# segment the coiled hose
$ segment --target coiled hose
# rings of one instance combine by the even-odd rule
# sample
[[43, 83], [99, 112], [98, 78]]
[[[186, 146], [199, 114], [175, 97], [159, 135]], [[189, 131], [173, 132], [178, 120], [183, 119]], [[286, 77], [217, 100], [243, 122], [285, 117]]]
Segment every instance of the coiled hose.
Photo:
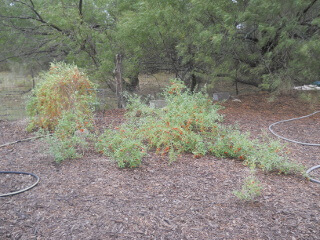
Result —
[[20, 190], [13, 192], [2, 194], [1, 193], [0, 197], [5, 197], [18, 194], [26, 191], [29, 190], [37, 185], [39, 181], [40, 180], [38, 176], [32, 173], [23, 172], [11, 171], [0, 171], [0, 174], [20, 174], [29, 175], [35, 178], [36, 180], [32, 185]]
[[[282, 120], [274, 123], [269, 126], [269, 128], [270, 132], [279, 138], [280, 138], [287, 141], [303, 145], [310, 146], [320, 146], [320, 144], [303, 142], [298, 141], [291, 139], [289, 139], [278, 134], [272, 129], [272, 127], [278, 124], [291, 121], [297, 120], [309, 117], [318, 113], [320, 113], [320, 111], [317, 111], [313, 113], [308, 115], [296, 118], [294, 118], [286, 120]], [[309, 173], [316, 169], [320, 168], [320, 165], [316, 165], [318, 166], [314, 166], [307, 170], [306, 173], [311, 182], [320, 183], [320, 181], [312, 178], [309, 175]]]
[[[11, 171], [0, 171], [0, 174], [20, 174], [29, 175], [35, 178], [36, 181], [32, 185], [25, 188], [21, 190], [4, 194], [1, 194], [0, 197], [5, 197], [15, 195], [26, 191], [29, 190], [34, 187], [39, 183], [40, 178], [36, 175], [32, 173], [23, 172]], [[45, 135], [28, 138], [12, 142], [1, 145], [0, 144], [0, 148], [10, 145], [22, 142], [33, 140], [41, 138], [52, 135], [50, 133], [49, 135]]]

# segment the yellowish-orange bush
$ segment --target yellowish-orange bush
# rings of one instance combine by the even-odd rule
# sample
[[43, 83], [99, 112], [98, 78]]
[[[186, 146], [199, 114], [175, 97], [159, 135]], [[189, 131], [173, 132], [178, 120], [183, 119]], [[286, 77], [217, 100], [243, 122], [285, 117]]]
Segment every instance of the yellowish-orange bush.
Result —
[[57, 125], [59, 120], [65, 112], [71, 112], [74, 114], [79, 116], [86, 121], [91, 121], [93, 115], [92, 110], [95, 97], [94, 85], [88, 78], [85, 73], [81, 72], [75, 65], [71, 65], [60, 62], [58, 63], [52, 63], [49, 71], [45, 72], [40, 75], [40, 83], [33, 92], [33, 95], [28, 102], [27, 107], [27, 111], [31, 119], [29, 130], [39, 128], [52, 131]]

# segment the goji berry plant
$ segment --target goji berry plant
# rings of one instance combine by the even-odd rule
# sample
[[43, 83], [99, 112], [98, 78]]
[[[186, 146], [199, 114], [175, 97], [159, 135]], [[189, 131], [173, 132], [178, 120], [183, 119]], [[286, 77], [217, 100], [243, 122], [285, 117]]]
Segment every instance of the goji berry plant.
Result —
[[94, 85], [83, 72], [82, 72], [75, 66], [66, 64], [62, 62], [58, 63], [52, 63], [49, 71], [42, 73], [39, 78], [40, 84], [34, 89], [32, 97], [29, 100], [27, 104], [27, 112], [31, 119], [28, 129], [31, 130], [37, 128], [41, 128], [47, 130], [54, 130], [64, 111], [70, 111], [79, 115], [83, 115], [89, 122], [93, 116], [92, 111], [93, 103], [95, 103], [95, 98]]
[[254, 170], [251, 170], [250, 174], [244, 179], [241, 189], [233, 191], [233, 194], [238, 198], [241, 200], [247, 201], [251, 201], [255, 199], [257, 197], [261, 195], [262, 187], [260, 181], [256, 178], [254, 174]]
[[87, 120], [83, 118], [83, 115], [78, 115], [74, 113], [70, 112], [64, 112], [59, 120], [53, 133], [47, 137], [47, 141], [49, 144], [49, 151], [54, 158], [56, 162], [60, 162], [67, 159], [80, 158], [88, 147], [89, 143], [93, 137], [93, 136], [89, 130], [92, 130], [93, 128], [92, 122], [88, 122]]
[[[212, 103], [205, 94], [201, 92], [192, 94], [188, 91], [185, 85], [179, 80], [173, 80], [168, 88], [164, 91], [164, 97], [167, 104], [164, 108], [158, 109], [153, 109], [145, 106], [137, 97], [129, 100], [127, 116], [127, 120], [137, 128], [135, 133], [138, 138], [142, 139], [148, 144], [149, 148], [155, 149], [157, 153], [164, 155], [169, 155], [169, 160], [174, 161], [177, 155], [183, 152], [188, 152], [193, 153], [196, 158], [206, 154], [208, 150], [205, 137], [205, 133], [218, 126], [218, 122], [222, 120], [222, 116], [217, 112], [221, 107]], [[141, 116], [137, 116], [137, 111], [142, 112]]]
[[233, 158], [242, 161], [247, 165], [261, 168], [265, 171], [277, 171], [280, 173], [302, 173], [305, 168], [301, 165], [290, 161], [286, 152], [286, 146], [282, 144], [277, 140], [274, 140], [263, 134], [260, 140], [252, 138], [249, 132], [242, 132], [238, 130], [233, 126], [226, 127], [220, 125], [219, 128], [207, 137], [208, 144], [210, 144], [210, 153], [218, 157]]
[[83, 72], [80, 71], [76, 66], [66, 64], [61, 62], [59, 63], [52, 63], [49, 71], [45, 72], [40, 75], [40, 83], [35, 89], [32, 96], [27, 103], [27, 111], [31, 119], [28, 130], [38, 129], [42, 131], [49, 131], [53, 134], [47, 137], [50, 152], [54, 157], [57, 162], [70, 158], [80, 157], [87, 145], [90, 135], [89, 131], [93, 129], [93, 120], [94, 116], [93, 111], [94, 105], [96, 101], [94, 85]]
[[97, 141], [96, 148], [99, 152], [104, 154], [113, 158], [117, 161], [118, 166], [122, 168], [125, 167], [138, 167], [141, 163], [142, 158], [146, 155], [147, 147], [142, 143], [141, 139], [135, 137], [135, 134], [132, 129], [126, 126], [122, 126], [120, 130], [119, 128], [113, 129], [109, 129], [104, 132]]
[[[193, 154], [195, 158], [199, 158], [204, 155], [211, 154], [217, 157], [233, 158], [244, 162], [244, 164], [256, 167], [257, 166], [267, 171], [277, 171], [285, 173], [294, 172], [301, 172], [304, 168], [297, 164], [290, 162], [285, 153], [283, 154], [283, 147], [279, 142], [268, 139], [260, 141], [251, 138], [249, 133], [243, 133], [232, 126], [228, 127], [221, 124], [223, 117], [217, 112], [221, 108], [218, 104], [213, 104], [206, 94], [201, 92], [191, 94], [181, 80], [172, 80], [171, 84], [165, 91], [163, 95], [167, 104], [164, 108], [156, 109], [151, 108], [142, 102], [140, 97], [135, 96], [130, 98], [127, 107], [127, 122], [120, 127], [121, 131], [125, 131], [125, 134], [110, 132], [105, 133], [101, 138], [98, 144], [100, 151], [107, 153], [116, 159], [121, 167], [126, 166], [138, 166], [145, 153], [141, 154], [142, 149], [144, 151], [152, 149], [157, 153], [163, 155], [168, 156], [170, 162], [174, 161], [179, 154], [188, 152]], [[119, 154], [114, 154], [119, 149], [123, 149], [123, 152], [130, 148], [130, 142], [134, 142], [136, 149], [134, 156], [134, 165], [130, 164], [131, 160], [125, 160], [125, 155], [129, 159], [131, 155]], [[112, 141], [113, 146], [108, 145]], [[111, 140], [114, 138], [122, 140]]]

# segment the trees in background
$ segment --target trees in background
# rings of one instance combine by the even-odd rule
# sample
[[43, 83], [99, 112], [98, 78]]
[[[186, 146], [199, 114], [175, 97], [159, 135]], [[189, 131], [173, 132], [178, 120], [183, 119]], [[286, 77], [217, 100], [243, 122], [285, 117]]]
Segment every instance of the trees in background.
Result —
[[123, 55], [124, 76], [129, 79], [129, 84], [134, 88], [138, 83], [138, 74], [146, 69], [162, 70], [152, 64], [161, 62], [161, 66], [170, 66], [177, 76], [190, 81], [191, 89], [204, 76], [213, 80], [219, 78], [250, 84], [272, 91], [289, 88], [294, 84], [319, 80], [320, 74], [319, 62], [320, 58], [319, 30], [320, 24], [320, 0], [292, 0], [284, 2], [273, 0], [219, 0], [215, 1], [205, 0], [169, 0], [165, 1], [147, 0], [74, 0], [70, 1], [56, 0], [1, 0], [0, 17], [0, 51], [1, 61], [8, 59], [14, 60], [31, 59], [43, 62], [48, 62], [54, 59], [72, 62], [87, 69], [96, 78], [110, 83], [107, 76], [111, 77], [114, 66], [114, 55], [119, 54]]
[[[76, 63], [79, 66], [87, 68], [89, 72], [96, 72], [101, 69], [107, 73], [111, 72], [113, 63], [112, 58], [113, 54], [112, 49], [111, 32], [114, 25], [114, 21], [106, 10], [109, 5], [103, 1], [89, 1], [85, 0], [73, 1], [47, 0], [1, 0], [0, 18], [1, 34], [1, 38], [4, 43], [1, 47], [1, 57], [0, 61], [10, 60], [21, 61], [31, 61], [44, 63], [48, 63], [54, 60], [58, 61], [63, 60]], [[110, 66], [106, 69], [102, 66]]]
[[[246, 0], [228, 1], [192, 0], [192, 19], [195, 33], [188, 34], [196, 54], [193, 58], [200, 65], [205, 66], [205, 71], [213, 76], [227, 77], [236, 82], [241, 82], [250, 84], [270, 90], [288, 88], [295, 83], [312, 82], [320, 78], [318, 65], [320, 45], [316, 46], [315, 42], [319, 42], [320, 2], [316, 0], [304, 1], [292, 0], [284, 2], [274, 0], [268, 1], [258, 0], [252, 1]], [[183, 55], [188, 51], [183, 51]]]

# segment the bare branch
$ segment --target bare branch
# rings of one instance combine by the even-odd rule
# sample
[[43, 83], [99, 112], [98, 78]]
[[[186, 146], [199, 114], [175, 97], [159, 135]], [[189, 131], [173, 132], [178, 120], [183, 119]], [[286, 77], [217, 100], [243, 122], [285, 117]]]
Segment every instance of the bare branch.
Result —
[[[23, 33], [27, 35], [38, 35], [45, 36], [52, 35], [54, 34], [44, 31], [39, 31], [40, 28], [45, 26], [46, 25], [42, 25], [34, 27], [20, 27], [16, 25], [12, 22], [10, 20], [10, 25], [5, 23], [3, 23], [3, 26], [8, 27], [8, 28], [16, 30]], [[7, 30], [1, 30], [4, 31], [9, 31]]]
[[47, 49], [49, 50], [33, 51], [25, 53], [23, 53], [11, 56], [1, 59], [0, 58], [0, 62], [4, 62], [10, 59], [20, 57], [25, 57], [38, 54], [47, 53], [51, 53], [55, 51], [52, 49]]
[[313, 6], [318, 0], [314, 0], [299, 14], [298, 21], [300, 22], [305, 15]]
[[79, 14], [82, 19], [83, 17], [83, 6], [82, 8], [83, 4], [83, 1], [81, 0], [79, 0]]
[[29, 0], [31, 5], [30, 5], [25, 2], [18, 0], [14, 1], [18, 3], [19, 3], [28, 7], [36, 16], [37, 17], [26, 16], [28, 17], [10, 16], [0, 16], [0, 17], [5, 18], [10, 18], [21, 19], [28, 20], [28, 19], [37, 21], [47, 25], [48, 26], [60, 32], [64, 32], [62, 29], [55, 25], [47, 22], [47, 20], [46, 22], [35, 8], [35, 6], [32, 0]]

